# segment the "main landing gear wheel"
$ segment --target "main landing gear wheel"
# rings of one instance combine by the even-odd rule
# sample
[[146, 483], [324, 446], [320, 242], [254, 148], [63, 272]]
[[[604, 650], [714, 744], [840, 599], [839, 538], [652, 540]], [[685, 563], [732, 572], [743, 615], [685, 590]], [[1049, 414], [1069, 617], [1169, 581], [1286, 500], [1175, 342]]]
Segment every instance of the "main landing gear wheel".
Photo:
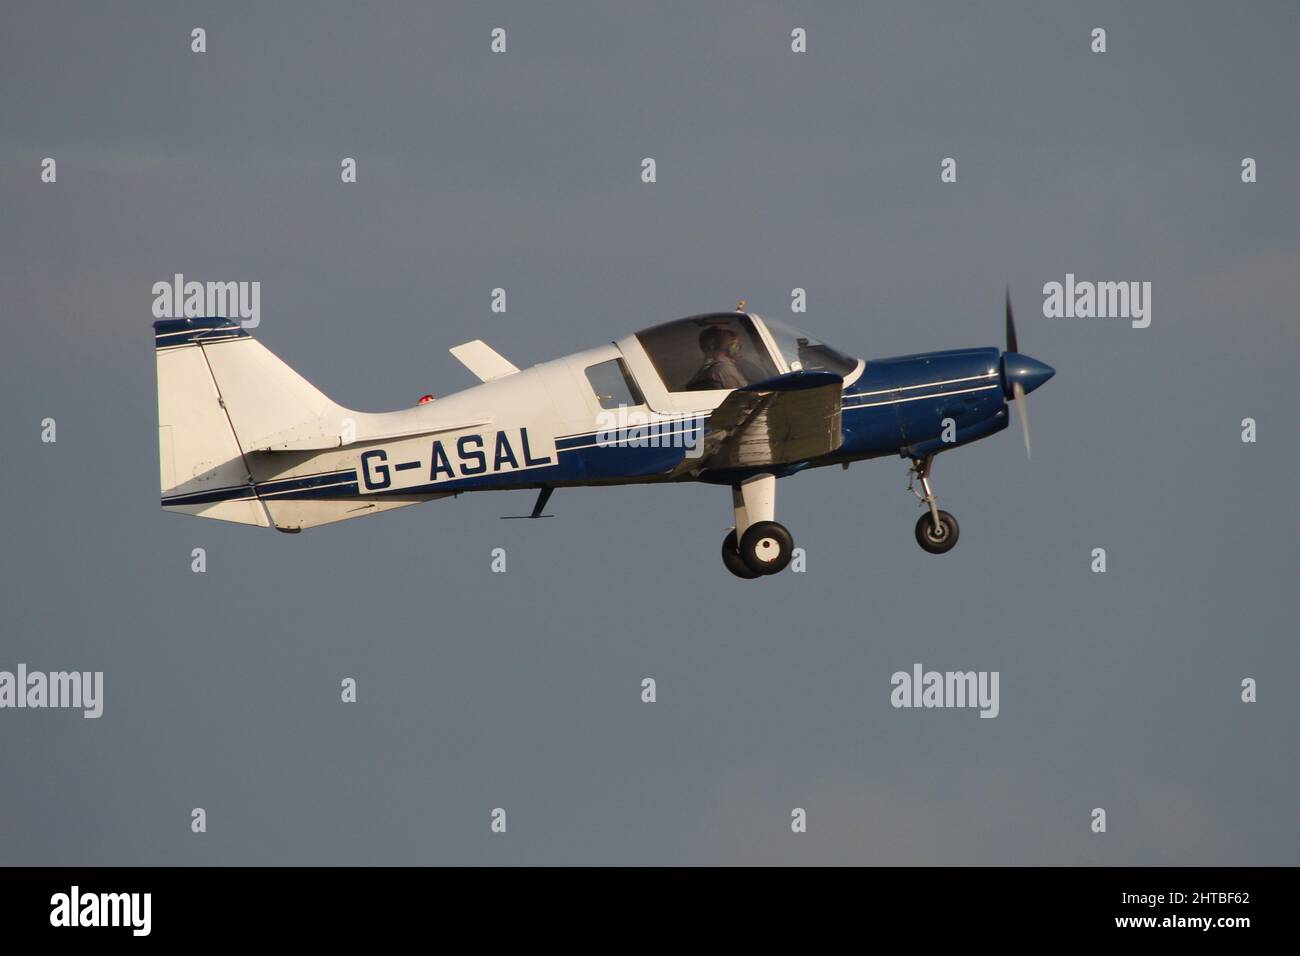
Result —
[[786, 528], [774, 521], [776, 476], [772, 474], [761, 473], [748, 477], [731, 487], [732, 499], [735, 516], [735, 528], [743, 531], [738, 535], [734, 529], [723, 542], [722, 555], [725, 566], [736, 576], [747, 579], [779, 573], [787, 567], [793, 555], [793, 540]]
[[762, 575], [776, 574], [785, 569], [792, 559], [793, 539], [787, 529], [776, 521], [758, 521], [750, 526], [741, 537], [738, 548], [740, 558], [752, 571]]
[[734, 575], [743, 579], [755, 579], [761, 576], [758, 572], [753, 571], [741, 558], [738, 549], [736, 531], [733, 529], [724, 540], [721, 551], [724, 565]]
[[934, 516], [928, 511], [918, 519], [915, 529], [916, 540], [922, 549], [932, 554], [942, 554], [952, 549], [958, 541], [959, 533], [958, 523], [954, 516], [948, 512], [939, 509], [937, 515], [940, 527], [936, 529]]

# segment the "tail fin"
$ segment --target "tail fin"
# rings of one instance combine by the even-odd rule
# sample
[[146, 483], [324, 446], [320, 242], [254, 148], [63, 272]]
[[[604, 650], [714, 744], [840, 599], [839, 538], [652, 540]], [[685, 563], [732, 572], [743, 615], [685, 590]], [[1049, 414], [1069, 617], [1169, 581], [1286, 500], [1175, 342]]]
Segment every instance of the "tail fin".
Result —
[[249, 455], [255, 451], [327, 435], [344, 411], [247, 333], [239, 324], [225, 318], [194, 318], [154, 322], [159, 406], [160, 481], [163, 507], [180, 512], [264, 527], [272, 523], [256, 491]]

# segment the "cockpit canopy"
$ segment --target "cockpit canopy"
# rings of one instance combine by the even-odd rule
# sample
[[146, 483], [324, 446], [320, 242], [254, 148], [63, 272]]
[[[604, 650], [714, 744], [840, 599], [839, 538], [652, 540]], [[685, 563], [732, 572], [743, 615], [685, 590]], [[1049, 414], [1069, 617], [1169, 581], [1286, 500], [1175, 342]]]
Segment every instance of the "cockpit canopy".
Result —
[[[770, 378], [779, 373], [754, 322], [747, 314], [731, 312], [700, 315], [668, 322], [637, 333], [637, 338], [649, 357], [665, 386], [670, 392], [732, 388]], [[714, 384], [720, 381], [732, 381], [736, 384]]]
[[790, 371], [803, 371], [825, 370], [844, 377], [848, 376], [858, 367], [858, 360], [842, 353], [803, 330], [775, 320], [763, 319], [764, 324]]
[[846, 377], [857, 368], [859, 362], [846, 356], [801, 330], [748, 313], [725, 312], [699, 315], [668, 322], [636, 333], [636, 337], [669, 392], [729, 389], [756, 383], [788, 371], [827, 370]]

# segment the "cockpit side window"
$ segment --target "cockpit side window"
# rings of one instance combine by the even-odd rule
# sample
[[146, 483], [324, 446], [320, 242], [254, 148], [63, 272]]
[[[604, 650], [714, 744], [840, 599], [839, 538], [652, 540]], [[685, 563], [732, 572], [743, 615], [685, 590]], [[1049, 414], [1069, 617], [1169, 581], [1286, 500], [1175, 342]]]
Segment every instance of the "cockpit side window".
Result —
[[626, 369], [622, 359], [614, 359], [590, 366], [584, 371], [602, 409], [615, 409], [621, 407], [633, 407], [645, 403], [642, 395]]
[[720, 390], [738, 388], [779, 374], [749, 316], [739, 313], [721, 313], [678, 320], [637, 333], [637, 337], [669, 392]]

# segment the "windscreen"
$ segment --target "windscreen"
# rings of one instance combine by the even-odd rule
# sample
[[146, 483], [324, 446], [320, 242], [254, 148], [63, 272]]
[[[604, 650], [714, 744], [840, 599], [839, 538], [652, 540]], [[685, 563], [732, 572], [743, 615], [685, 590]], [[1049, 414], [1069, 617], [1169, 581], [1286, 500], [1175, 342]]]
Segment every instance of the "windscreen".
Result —
[[824, 370], [843, 376], [849, 375], [857, 367], [858, 361], [842, 353], [806, 332], [781, 322], [763, 318], [765, 324], [783, 358], [792, 371], [805, 370]]

